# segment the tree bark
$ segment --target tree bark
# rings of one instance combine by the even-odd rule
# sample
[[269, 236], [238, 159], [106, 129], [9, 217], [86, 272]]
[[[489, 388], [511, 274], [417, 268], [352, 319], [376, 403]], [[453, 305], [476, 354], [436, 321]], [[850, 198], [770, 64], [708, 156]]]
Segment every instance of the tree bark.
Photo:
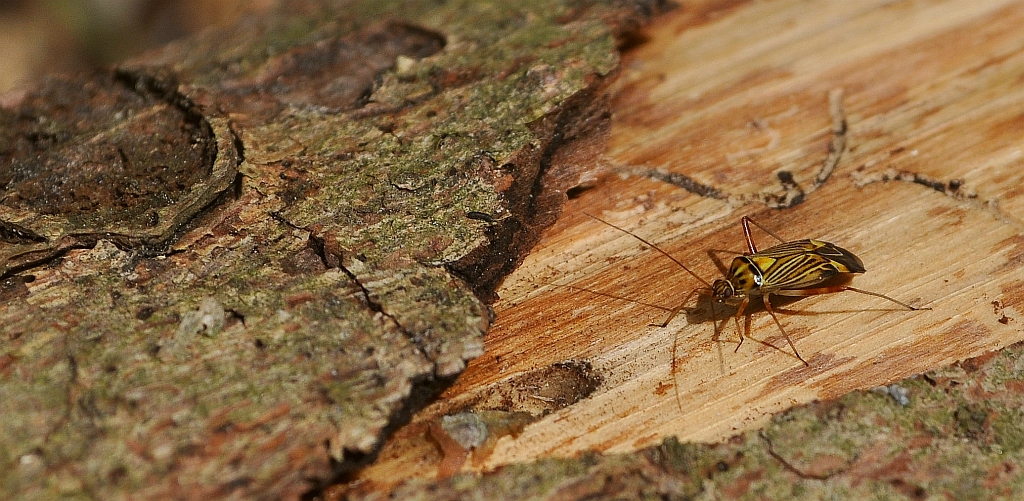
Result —
[[1, 111], [3, 168], [0, 196], [0, 271], [3, 275], [0, 350], [0, 490], [5, 498], [200, 499], [229, 496], [298, 499], [370, 460], [385, 436], [482, 353], [482, 338], [492, 319], [486, 300], [555, 218], [565, 190], [578, 182], [571, 169], [549, 173], [560, 158], [586, 148], [608, 120], [597, 87], [617, 65], [616, 42], [646, 20], [658, 2], [374, 2], [283, 2], [276, 12], [178, 43], [108, 71], [48, 79]]

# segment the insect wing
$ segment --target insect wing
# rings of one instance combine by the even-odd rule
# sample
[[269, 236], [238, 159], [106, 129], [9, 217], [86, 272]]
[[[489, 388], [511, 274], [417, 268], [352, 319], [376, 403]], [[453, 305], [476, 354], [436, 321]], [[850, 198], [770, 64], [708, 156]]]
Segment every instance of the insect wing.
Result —
[[848, 251], [830, 243], [816, 240], [806, 239], [781, 244], [746, 257], [762, 271], [763, 282], [761, 288], [765, 292], [784, 289], [795, 289], [812, 286], [842, 273], [860, 273], [864, 271], [863, 263], [857, 257]]
[[812, 240], [807, 241], [819, 246], [815, 253], [832, 262], [840, 273], [864, 273], [866, 270], [861, 260], [851, 252], [828, 242]]

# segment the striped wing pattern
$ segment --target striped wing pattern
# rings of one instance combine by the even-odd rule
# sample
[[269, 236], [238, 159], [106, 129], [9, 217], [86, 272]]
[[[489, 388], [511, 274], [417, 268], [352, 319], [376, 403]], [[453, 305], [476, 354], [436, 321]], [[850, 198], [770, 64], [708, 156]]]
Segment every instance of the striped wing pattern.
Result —
[[797, 289], [812, 286], [842, 273], [862, 273], [866, 270], [859, 258], [852, 253], [831, 243], [812, 239], [806, 239], [784, 243], [744, 257], [762, 271], [762, 284], [760, 288], [763, 292], [786, 289]]

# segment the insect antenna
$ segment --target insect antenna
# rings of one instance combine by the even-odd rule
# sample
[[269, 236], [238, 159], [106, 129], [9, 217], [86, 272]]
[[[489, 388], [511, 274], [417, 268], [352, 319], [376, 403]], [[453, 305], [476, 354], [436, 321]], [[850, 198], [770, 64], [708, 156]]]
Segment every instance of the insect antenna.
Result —
[[[651, 327], [667, 327], [696, 293], [709, 289], [703, 288], [693, 289], [679, 305], [673, 308], [630, 298], [573, 285], [557, 284], [549, 282], [528, 281], [540, 285], [545, 285], [573, 290], [633, 303], [669, 312], [669, 317], [665, 322], [658, 324], [646, 324]], [[679, 351], [679, 335], [678, 331], [672, 340], [672, 374], [674, 378], [679, 364], [676, 355]], [[679, 413], [683, 412], [682, 398], [679, 394], [679, 384], [672, 384], [676, 394], [676, 404], [679, 408]], [[711, 304], [713, 324], [719, 324], [715, 316], [715, 302]], [[716, 327], [716, 336], [718, 335]]]
[[631, 298], [603, 292], [583, 287], [573, 285], [561, 284], [550, 282], [544, 282], [532, 280], [527, 281], [540, 285], [544, 285], [569, 289], [592, 294], [613, 299], [624, 301], [672, 313], [676, 309], [637, 300]]
[[667, 257], [704, 285], [706, 287], [710, 289], [711, 284], [698, 275], [674, 257], [647, 240], [625, 229], [584, 211], [584, 214], [604, 224], [633, 237], [651, 248]]
[[[652, 249], [667, 257], [704, 285], [690, 291], [684, 299], [678, 306], [670, 310], [669, 316], [660, 324], [650, 324], [656, 327], [666, 327], [678, 314], [693, 297], [703, 291], [710, 293], [712, 288], [710, 283], [698, 275], [676, 258], [649, 241], [625, 229], [587, 212], [582, 212], [587, 216], [630, 236], [638, 240]], [[674, 381], [673, 387], [677, 405], [681, 413], [683, 412], [679, 390], [679, 384], [675, 380], [677, 372], [678, 358], [678, 332], [676, 332], [673, 339], [670, 373]], [[713, 325], [717, 324], [714, 301], [710, 304]]]

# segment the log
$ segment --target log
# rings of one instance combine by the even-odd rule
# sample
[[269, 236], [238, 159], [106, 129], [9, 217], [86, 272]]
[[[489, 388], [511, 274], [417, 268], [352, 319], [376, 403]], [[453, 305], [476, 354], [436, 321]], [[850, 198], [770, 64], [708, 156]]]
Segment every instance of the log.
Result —
[[[747, 495], [823, 497], [826, 493], [979, 496], [994, 489], [1010, 498], [1021, 474], [1019, 346], [990, 354], [1021, 339], [1020, 125], [1021, 7], [1011, 2], [915, 4], [878, 2], [809, 4], [780, 2], [685, 2], [637, 35], [658, 2], [578, 2], [530, 4], [405, 2], [383, 23], [378, 2], [315, 2], [189, 40], [93, 76], [56, 79], [4, 104], [5, 155], [27, 145], [109, 168], [70, 182], [57, 160], [38, 178], [5, 179], [0, 219], [2, 289], [0, 484], [6, 497], [194, 498], [223, 497], [541, 497]], [[907, 313], [878, 298], [848, 293], [777, 303], [791, 346], [765, 311], [750, 311], [750, 337], [737, 348], [738, 326], [726, 321], [717, 340], [713, 323], [728, 315], [701, 298], [665, 327], [654, 327], [702, 281], [635, 237], [652, 242], [706, 281], [722, 275], [714, 259], [745, 248], [738, 220], [746, 214], [783, 239], [820, 238], [848, 248], [868, 269], [853, 285], [932, 309]], [[495, 287], [511, 270], [495, 304], [496, 322], [481, 348]], [[119, 99], [139, 105], [129, 114], [107, 105]], [[839, 90], [846, 128], [828, 97]], [[147, 147], [178, 132], [189, 141]], [[164, 165], [174, 174], [152, 177], [149, 165]], [[773, 238], [755, 229], [753, 238], [763, 249]], [[189, 144], [196, 161], [174, 154]], [[554, 223], [528, 257], [541, 228]], [[476, 356], [454, 385], [432, 400]]]
[[[779, 411], [895, 382], [1024, 340], [1022, 324], [1024, 213], [1021, 140], [1024, 7], [1015, 2], [892, 3], [888, 2], [691, 2], [657, 19], [624, 54], [618, 79], [611, 87], [613, 119], [606, 152], [593, 160], [591, 181], [571, 191], [563, 213], [518, 269], [503, 283], [483, 352], [450, 388], [395, 435], [359, 480], [384, 486], [407, 477], [445, 477], [457, 471], [487, 472], [514, 463], [522, 475], [538, 474], [550, 458], [572, 458], [585, 453], [628, 453], [674, 439], [714, 444], [747, 438]], [[695, 301], [666, 327], [655, 327], [694, 290], [724, 273], [712, 258], [747, 249], [739, 219], [745, 214], [785, 240], [815, 238], [838, 244], [859, 256], [868, 270], [851, 283], [927, 310], [909, 312], [881, 298], [847, 292], [779, 302], [790, 345], [762, 307], [735, 323], [724, 322], [717, 342], [712, 320], [725, 318], [727, 310], [711, 313], [707, 297]], [[846, 118], [846, 147], [833, 172], [826, 169], [831, 147], [837, 145], [828, 95], [840, 90]], [[434, 469], [460, 450], [435, 445], [479, 426], [468, 415], [497, 430], [484, 440], [458, 442], [467, 450], [465, 459]], [[636, 237], [649, 241], [691, 269], [703, 282]], [[756, 227], [752, 238], [762, 249], [777, 242]], [[738, 346], [738, 329], [748, 321], [751, 337]], [[500, 472], [482, 477], [481, 484], [510, 476]], [[635, 234], [628, 235], [588, 214]], [[867, 406], [889, 405], [883, 398]]]

